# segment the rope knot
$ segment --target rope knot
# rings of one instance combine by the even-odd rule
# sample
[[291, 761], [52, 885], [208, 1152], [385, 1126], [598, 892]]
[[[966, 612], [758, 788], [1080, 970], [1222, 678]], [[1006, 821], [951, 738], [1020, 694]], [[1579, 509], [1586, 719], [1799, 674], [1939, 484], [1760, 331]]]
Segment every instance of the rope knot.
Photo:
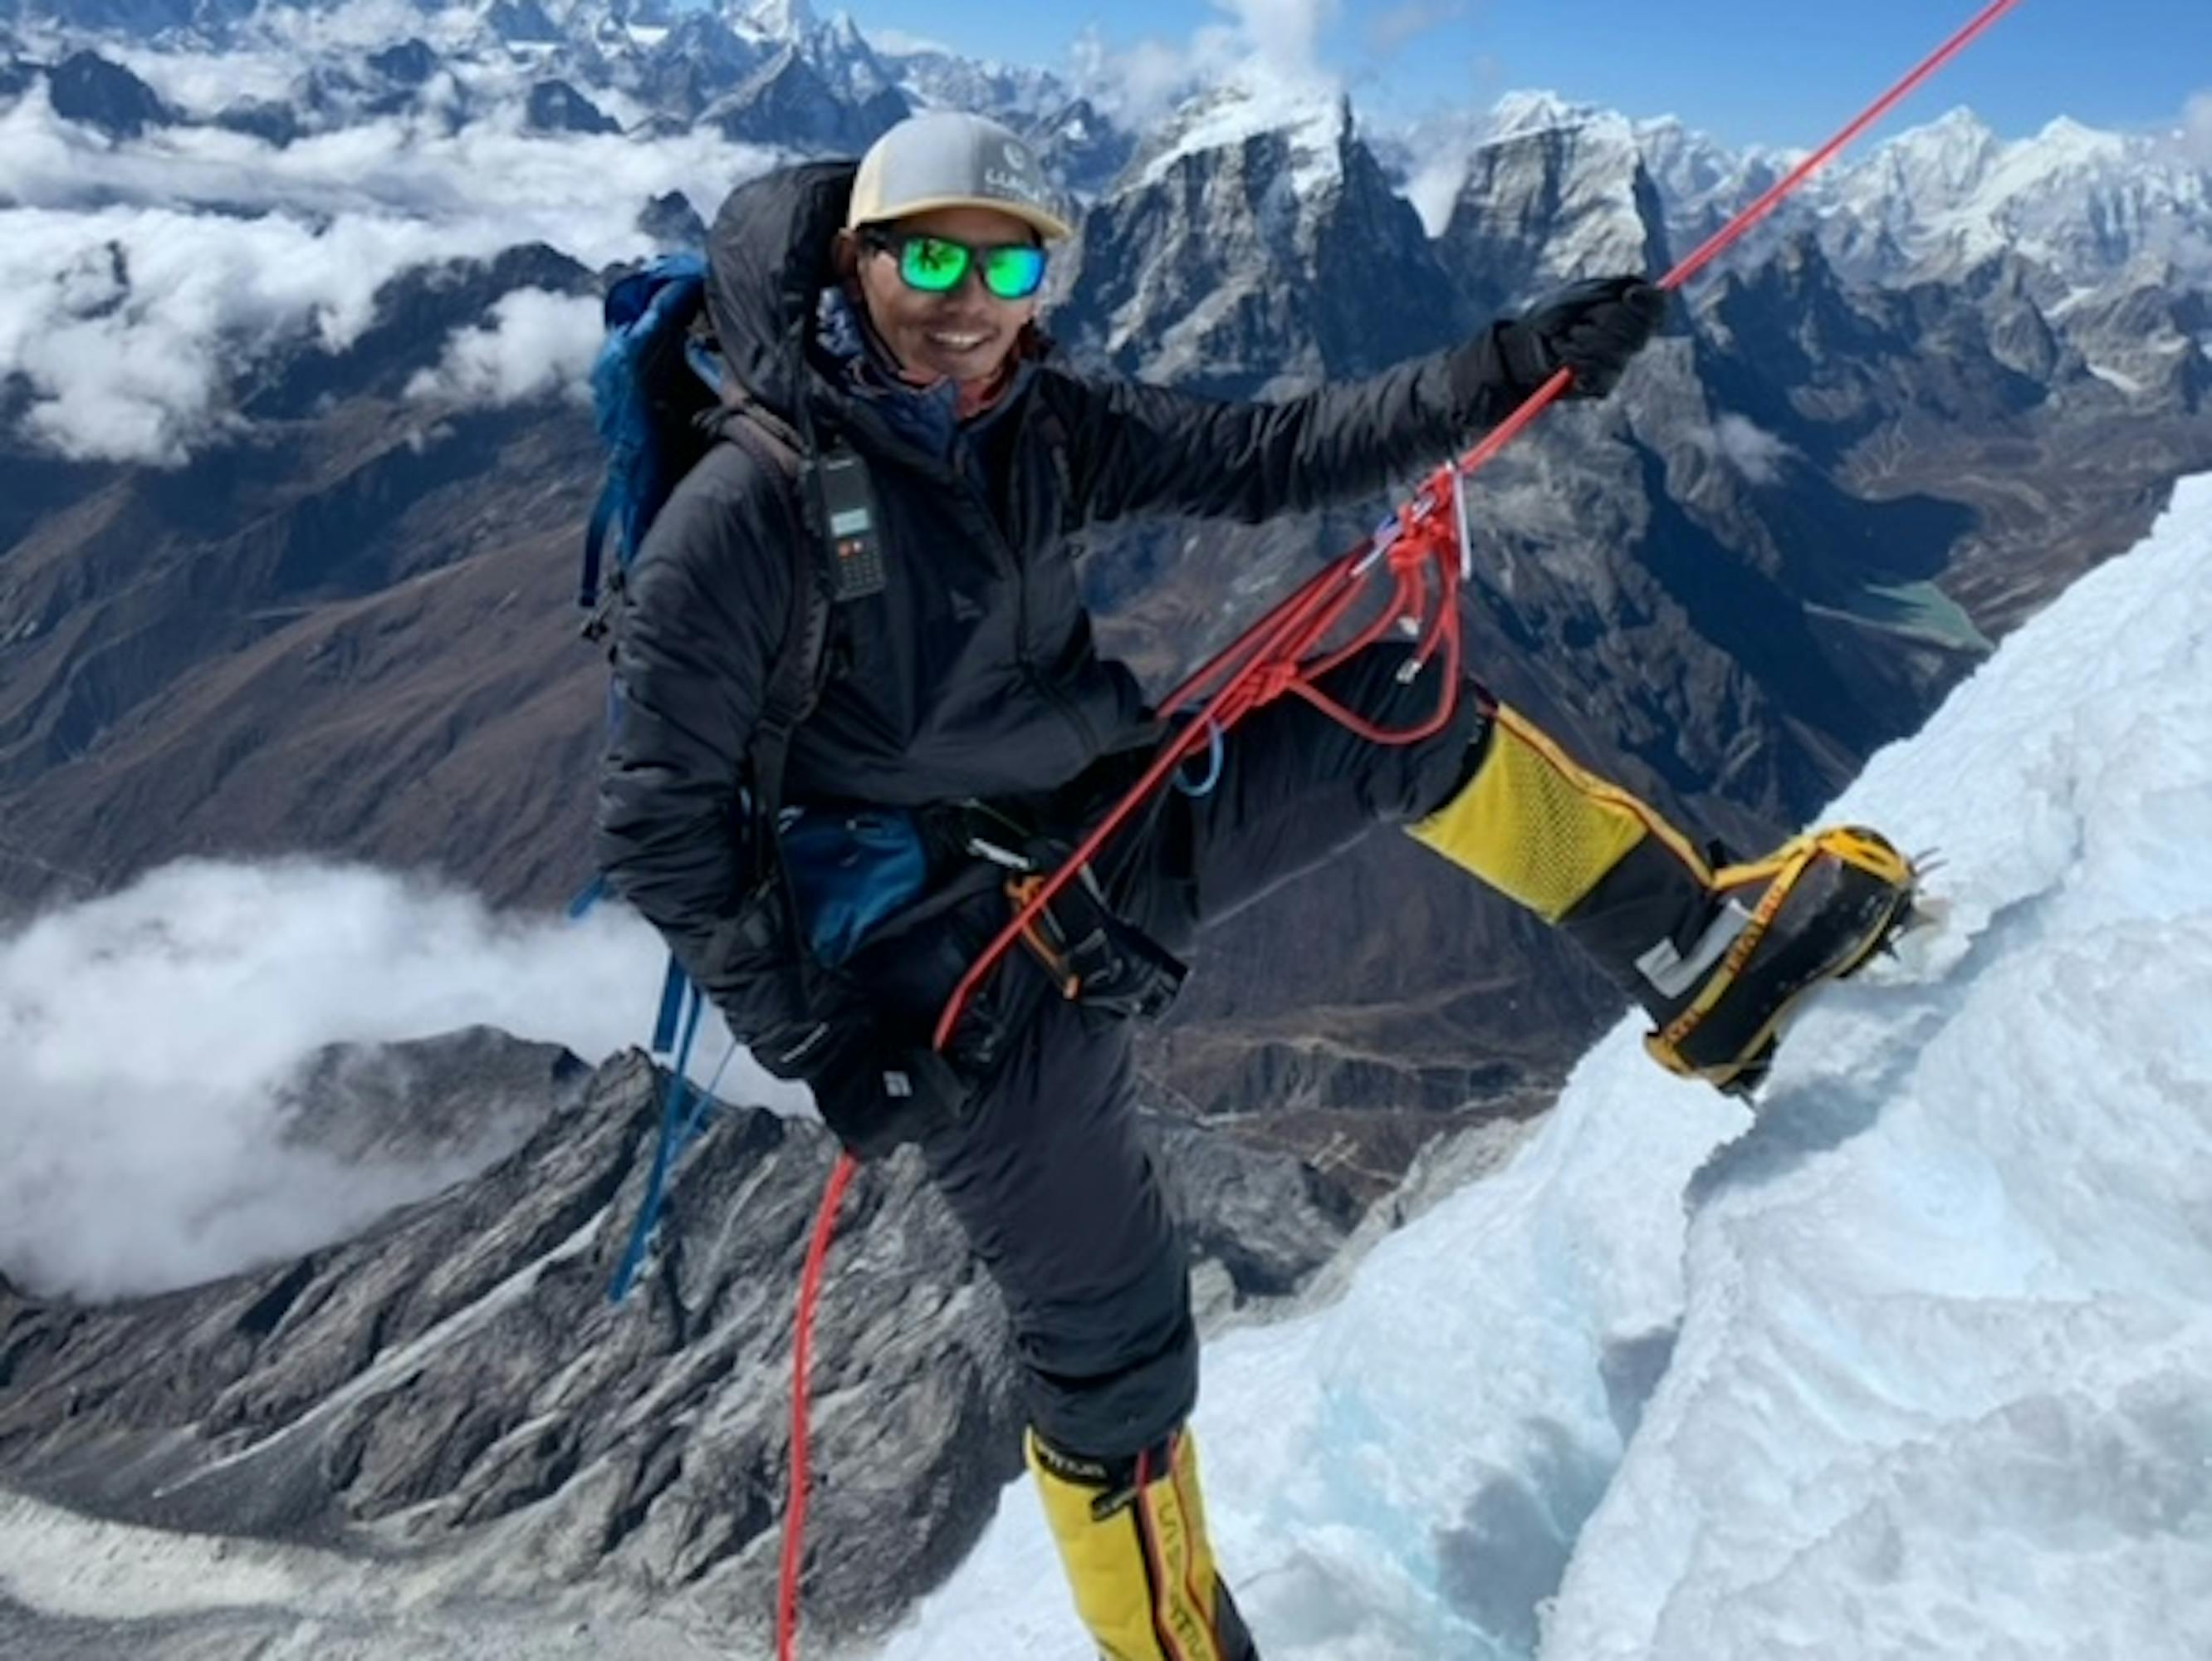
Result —
[[1431, 510], [1409, 514], [1400, 533], [1388, 551], [1388, 564], [1393, 575], [1401, 579], [1414, 575], [1429, 565], [1449, 559], [1456, 560], [1456, 552], [1445, 526], [1438, 522], [1438, 515]]
[[1273, 701], [1297, 686], [1304, 677], [1304, 669], [1297, 661], [1272, 660], [1260, 666], [1255, 677], [1255, 703], [1263, 704]]

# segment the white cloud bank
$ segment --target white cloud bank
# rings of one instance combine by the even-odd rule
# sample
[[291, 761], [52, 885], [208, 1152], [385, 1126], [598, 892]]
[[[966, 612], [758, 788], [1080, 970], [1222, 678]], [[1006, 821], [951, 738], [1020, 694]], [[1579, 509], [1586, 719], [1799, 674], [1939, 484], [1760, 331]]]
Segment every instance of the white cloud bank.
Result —
[[[678, 189], [708, 214], [733, 184], [769, 165], [774, 153], [703, 135], [650, 143], [613, 136], [533, 137], [489, 122], [456, 132], [402, 119], [371, 122], [277, 149], [248, 135], [179, 128], [118, 145], [55, 117], [41, 88], [0, 114], [0, 380], [21, 375], [32, 392], [23, 430], [33, 441], [70, 458], [178, 465], [231, 423], [227, 392], [239, 374], [288, 344], [308, 339], [342, 350], [372, 321], [377, 289], [414, 266], [541, 241], [593, 268], [654, 251], [635, 219], [650, 198]], [[525, 300], [492, 321], [493, 336], [563, 342], [562, 374], [574, 367], [574, 331]], [[480, 386], [495, 395], [522, 383], [517, 365], [498, 366], [496, 350], [471, 346], [444, 384]]]
[[[284, 1141], [286, 1082], [323, 1045], [406, 1041], [484, 1024], [525, 1038], [561, 1043], [592, 1062], [648, 1039], [665, 958], [652, 933], [625, 911], [605, 907], [583, 921], [492, 914], [468, 896], [370, 870], [288, 862], [259, 867], [189, 862], [165, 868], [117, 895], [52, 913], [0, 941], [0, 1270], [32, 1289], [103, 1298], [188, 1285], [348, 1237], [384, 1210], [437, 1191], [483, 1162], [463, 1154], [409, 1165], [349, 1165]], [[798, 1104], [805, 1092], [774, 1084], [741, 1056], [719, 1087], [724, 1098]], [[702, 1033], [696, 1072], [711, 1072], [728, 1042], [720, 1028]], [[488, 1118], [514, 1104], [486, 1103]]]
[[1218, 86], [1263, 92], [1287, 85], [1308, 92], [1334, 93], [1342, 83], [1322, 67], [1321, 33], [1338, 11], [1337, 0], [1216, 0], [1216, 9], [1229, 14], [1229, 21], [1202, 26], [1180, 43], [1146, 38], [1127, 46], [1109, 46], [1096, 26], [1079, 36], [1070, 54], [1069, 77], [1080, 92], [1139, 131], [1168, 115], [1174, 106], [1202, 88]]
[[1784, 460], [1799, 453], [1792, 445], [1741, 415], [1725, 412], [1710, 427], [1697, 429], [1687, 434], [1691, 442], [1725, 460], [1751, 483], [1765, 485], [1778, 482]]
[[601, 303], [596, 299], [526, 289], [510, 292], [495, 302], [490, 326], [456, 331], [450, 336], [441, 364], [414, 377], [404, 390], [409, 398], [474, 406], [503, 406], [558, 392], [588, 403], [588, 375], [603, 334]]
[[2180, 129], [2180, 137], [2185, 155], [2199, 167], [2212, 170], [2212, 88], [2193, 94], [2185, 103]]
[[24, 426], [33, 438], [69, 458], [181, 464], [195, 443], [228, 425], [223, 394], [235, 373], [287, 343], [310, 340], [341, 350], [371, 322], [376, 288], [409, 265], [445, 258], [453, 249], [435, 225], [364, 213], [321, 225], [276, 212], [249, 219], [217, 218], [163, 208], [119, 205], [89, 213], [31, 208], [0, 212], [0, 373], [27, 376], [33, 393]]

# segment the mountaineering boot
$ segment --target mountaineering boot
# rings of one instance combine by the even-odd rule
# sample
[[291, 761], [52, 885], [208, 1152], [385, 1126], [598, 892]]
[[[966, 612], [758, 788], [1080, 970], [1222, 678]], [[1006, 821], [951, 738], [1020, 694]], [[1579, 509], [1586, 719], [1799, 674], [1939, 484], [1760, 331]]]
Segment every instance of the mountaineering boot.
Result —
[[1642, 1005], [1656, 1023], [1645, 1047], [1668, 1070], [1747, 1094], [1765, 1076], [1782, 1024], [1808, 991], [1852, 973], [1911, 916], [1915, 877], [1911, 863], [1875, 831], [1844, 826], [1799, 835], [1758, 861], [1711, 866], [1672, 824], [1636, 797], [1586, 771], [1518, 713], [1499, 705], [1470, 776], [1443, 808], [1408, 828], [1414, 837], [1567, 933]]
[[1133, 1458], [1106, 1462], [1060, 1451], [1031, 1431], [1027, 1439], [1028, 1459], [1081, 1617], [1106, 1661], [1259, 1661], [1253, 1642], [1216, 1567], [1206, 1529], [1194, 1444], [1187, 1427]]

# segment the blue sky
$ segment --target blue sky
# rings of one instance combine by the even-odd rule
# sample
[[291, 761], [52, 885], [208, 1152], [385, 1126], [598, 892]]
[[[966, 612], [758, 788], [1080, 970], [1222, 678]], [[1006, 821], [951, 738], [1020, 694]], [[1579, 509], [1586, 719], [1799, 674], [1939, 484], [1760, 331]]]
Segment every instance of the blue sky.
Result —
[[[1149, 42], [1185, 52], [1198, 32], [1246, 20], [1286, 50], [1308, 42], [1319, 64], [1348, 82], [1364, 117], [1379, 122], [1392, 107], [1415, 115], [1489, 102], [1507, 88], [1540, 86], [1640, 116], [1671, 113], [1728, 142], [1810, 144], [1822, 139], [1981, 8], [1976, 0], [1237, 0], [1237, 8], [1197, 0], [1085, 0], [1016, 8], [1000, 0], [842, 0], [864, 27], [891, 27], [982, 55], [1060, 68], [1074, 40], [1091, 27], [1116, 52]], [[2007, 137], [2027, 134], [2061, 113], [2094, 125], [2135, 130], [2177, 125], [2191, 95], [2212, 93], [2212, 0], [2027, 0], [1892, 118], [1891, 131], [1966, 102]], [[816, 0], [825, 15], [841, 0]]]

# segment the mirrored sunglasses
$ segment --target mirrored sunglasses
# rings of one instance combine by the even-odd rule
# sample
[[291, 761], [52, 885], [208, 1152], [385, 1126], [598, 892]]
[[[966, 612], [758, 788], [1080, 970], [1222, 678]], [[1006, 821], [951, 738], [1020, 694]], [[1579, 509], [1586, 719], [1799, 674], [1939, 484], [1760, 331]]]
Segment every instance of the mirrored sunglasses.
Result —
[[939, 235], [871, 230], [863, 234], [869, 246], [896, 255], [902, 280], [910, 288], [923, 293], [943, 294], [957, 287], [973, 265], [979, 268], [986, 290], [1001, 300], [1024, 300], [1038, 291], [1046, 272], [1047, 255], [1044, 248], [1027, 243], [975, 246]]

